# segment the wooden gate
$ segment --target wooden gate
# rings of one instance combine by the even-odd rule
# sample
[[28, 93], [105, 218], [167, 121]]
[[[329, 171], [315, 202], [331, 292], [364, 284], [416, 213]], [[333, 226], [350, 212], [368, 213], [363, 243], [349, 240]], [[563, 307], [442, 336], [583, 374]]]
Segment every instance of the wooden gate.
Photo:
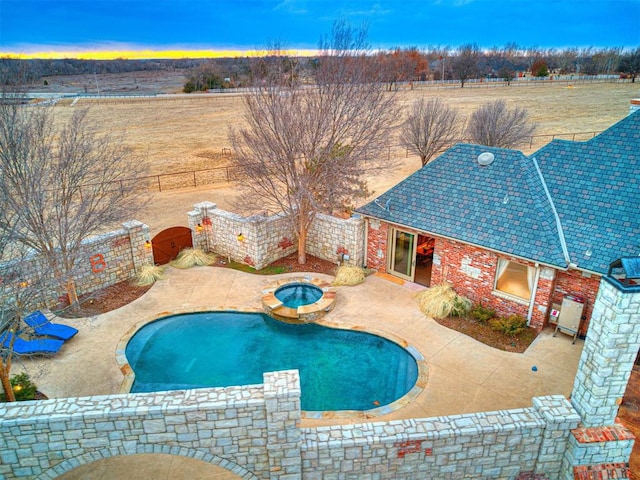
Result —
[[164, 230], [156, 235], [152, 240], [152, 244], [154, 263], [158, 265], [165, 264], [176, 258], [179, 252], [185, 248], [189, 248], [193, 246], [191, 229], [184, 227], [174, 227]]

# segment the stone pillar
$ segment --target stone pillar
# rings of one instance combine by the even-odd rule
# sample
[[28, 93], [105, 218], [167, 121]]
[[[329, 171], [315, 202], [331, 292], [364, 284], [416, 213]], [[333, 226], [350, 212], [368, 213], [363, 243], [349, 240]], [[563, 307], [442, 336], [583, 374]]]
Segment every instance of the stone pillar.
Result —
[[640, 292], [625, 292], [605, 277], [601, 282], [594, 307], [587, 337], [585, 341], [571, 397], [572, 404], [581, 417], [584, 427], [613, 425], [640, 345]]
[[572, 392], [571, 402], [582, 419], [582, 427], [573, 429], [563, 463], [564, 479], [591, 478], [583, 475], [596, 475], [600, 478], [627, 478], [629, 459], [634, 441], [633, 435], [623, 426], [615, 423], [616, 418], [640, 344], [640, 288], [627, 289], [614, 278], [605, 275], [601, 281]]
[[571, 432], [580, 423], [580, 417], [565, 397], [560, 395], [537, 397], [532, 398], [534, 407], [543, 418], [545, 425], [534, 474], [543, 475], [550, 480], [558, 479], [560, 474], [563, 460]]
[[205, 201], [194, 205], [194, 210], [188, 213], [188, 223], [189, 227], [192, 231], [192, 243], [194, 248], [198, 248], [207, 252], [211, 250], [211, 245], [213, 244], [212, 233], [212, 224], [210, 216], [210, 212], [216, 209], [217, 205], [213, 202]]
[[264, 373], [264, 392], [266, 407], [267, 437], [267, 449], [269, 457], [270, 475], [271, 480], [301, 480], [302, 474], [301, 439], [300, 422], [301, 418], [300, 399], [301, 394], [298, 370], [285, 371]]
[[148, 265], [153, 265], [153, 254], [150, 241], [149, 227], [141, 222], [137, 221], [130, 221], [122, 224], [124, 229], [128, 232], [133, 263], [136, 274], [141, 266]]

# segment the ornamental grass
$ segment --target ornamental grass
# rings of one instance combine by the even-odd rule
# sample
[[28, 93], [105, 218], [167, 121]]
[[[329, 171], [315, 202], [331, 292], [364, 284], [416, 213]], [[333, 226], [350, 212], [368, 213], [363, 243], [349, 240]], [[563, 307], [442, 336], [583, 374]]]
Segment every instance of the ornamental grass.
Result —
[[351, 286], [359, 284], [364, 282], [366, 274], [364, 269], [360, 267], [347, 265], [342, 265], [337, 268], [335, 280], [332, 283], [333, 286]]
[[170, 262], [171, 266], [182, 269], [186, 269], [195, 266], [208, 266], [213, 264], [216, 262], [217, 258], [215, 254], [205, 252], [204, 250], [197, 248], [185, 248], [178, 254], [177, 258]]
[[165, 270], [165, 266], [149, 265], [143, 265], [138, 271], [132, 282], [133, 286], [148, 286], [153, 284], [156, 280], [160, 280], [166, 278], [164, 274]]
[[462, 316], [468, 311], [471, 306], [470, 300], [457, 294], [450, 285], [445, 283], [434, 286], [421, 292], [417, 296], [420, 310], [427, 316], [436, 319], [440, 319], [451, 316]]

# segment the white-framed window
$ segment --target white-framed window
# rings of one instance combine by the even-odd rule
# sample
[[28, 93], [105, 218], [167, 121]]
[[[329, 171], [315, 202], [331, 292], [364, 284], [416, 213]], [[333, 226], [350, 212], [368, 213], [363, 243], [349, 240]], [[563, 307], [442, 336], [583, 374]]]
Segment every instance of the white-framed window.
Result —
[[498, 259], [495, 282], [495, 290], [524, 300], [529, 300], [534, 289], [534, 284], [536, 277], [536, 268], [528, 266], [505, 259]]

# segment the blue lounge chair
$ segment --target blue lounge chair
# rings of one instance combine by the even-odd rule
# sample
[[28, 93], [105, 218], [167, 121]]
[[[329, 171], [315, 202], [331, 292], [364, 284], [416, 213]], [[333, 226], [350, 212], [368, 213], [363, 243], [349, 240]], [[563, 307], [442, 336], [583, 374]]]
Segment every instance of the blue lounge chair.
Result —
[[71, 338], [78, 333], [78, 330], [70, 326], [62, 324], [52, 323], [50, 321], [42, 312], [38, 310], [24, 318], [24, 322], [33, 329], [36, 335], [43, 336], [48, 336], [60, 339], [65, 341]]
[[[20, 355], [52, 355], [58, 352], [64, 344], [64, 341], [56, 339], [43, 338], [39, 338], [31, 340], [25, 340], [16, 336], [13, 346], [13, 353]], [[14, 337], [14, 334], [6, 330], [4, 333], [0, 334], [0, 344], [7, 349], [10, 348], [11, 342]]]

